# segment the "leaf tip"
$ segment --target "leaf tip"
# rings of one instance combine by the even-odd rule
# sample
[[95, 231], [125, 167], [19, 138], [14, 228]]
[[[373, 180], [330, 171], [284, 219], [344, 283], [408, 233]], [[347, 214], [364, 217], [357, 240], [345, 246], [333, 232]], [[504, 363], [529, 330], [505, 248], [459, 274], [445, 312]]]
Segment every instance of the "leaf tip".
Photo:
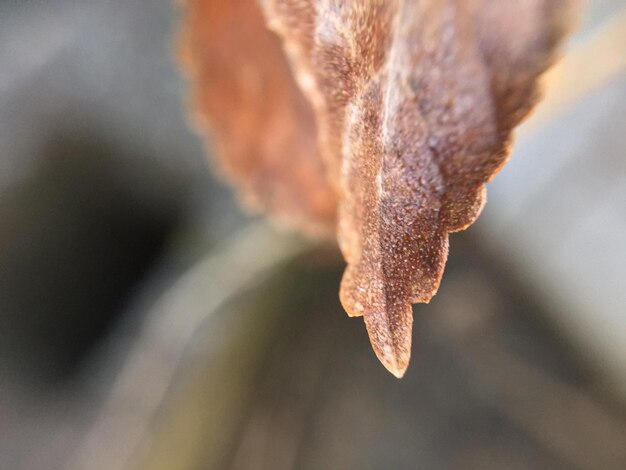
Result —
[[392, 365], [388, 363], [382, 362], [383, 364], [389, 372], [397, 378], [399, 379], [403, 378], [404, 375], [408, 367], [408, 362], [399, 364], [397, 361]]
[[[368, 311], [364, 316], [366, 326], [372, 347], [379, 360], [388, 371], [398, 378], [402, 378], [407, 370], [410, 361], [411, 351], [412, 329], [412, 312], [405, 312], [403, 308], [403, 312], [392, 312], [390, 316], [391, 321], [387, 320], [380, 321], [382, 317], [375, 315], [371, 315]], [[406, 305], [410, 310], [410, 304]], [[385, 314], [382, 318], [386, 318]]]
[[377, 357], [384, 367], [393, 375], [400, 380], [404, 375], [409, 365], [410, 351], [402, 353], [398, 351], [390, 345], [388, 347], [372, 342], [373, 349]]

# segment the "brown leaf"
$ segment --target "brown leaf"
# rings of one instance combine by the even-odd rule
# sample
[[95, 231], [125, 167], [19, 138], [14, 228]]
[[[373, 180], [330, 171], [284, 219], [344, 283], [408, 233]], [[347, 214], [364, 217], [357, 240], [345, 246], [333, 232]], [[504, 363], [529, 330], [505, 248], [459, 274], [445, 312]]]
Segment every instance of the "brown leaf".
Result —
[[[338, 194], [338, 242], [348, 264], [341, 286], [340, 299], [349, 316], [363, 315], [374, 350], [383, 364], [398, 378], [404, 374], [410, 357], [413, 302], [429, 302], [438, 289], [448, 252], [448, 233], [466, 228], [475, 220], [485, 203], [485, 183], [495, 175], [507, 159], [512, 130], [537, 102], [537, 78], [550, 65], [576, 0], [285, 0], [260, 0], [270, 28], [280, 36], [298, 82], [315, 111], [320, 153], [329, 184], [326, 188], [317, 176], [309, 185], [294, 187], [302, 179], [294, 178], [291, 186], [290, 168], [276, 163], [277, 173], [263, 174], [252, 167], [242, 181], [254, 181], [258, 186], [296, 192], [303, 201], [312, 196], [307, 192], [323, 188], [327, 204]], [[251, 166], [286, 160], [291, 156], [280, 147], [267, 147], [274, 137], [268, 132], [259, 135], [236, 128], [245, 118], [259, 125], [259, 115], [249, 103], [223, 101], [230, 93], [239, 94], [243, 88], [219, 90], [220, 78], [205, 86], [217, 90], [205, 99], [202, 110], [218, 105], [218, 112], [206, 111], [227, 128], [216, 130], [226, 156], [234, 134], [248, 138], [246, 149], [228, 154], [225, 160], [249, 158]], [[280, 116], [309, 115], [289, 80], [282, 59], [272, 48], [277, 45], [268, 39], [256, 42], [253, 61], [260, 76], [281, 81], [286, 101], [278, 89], [267, 95], [251, 96], [254, 104], [279, 102]], [[207, 62], [214, 59], [221, 47], [231, 50], [215, 73], [227, 70], [229, 82], [241, 67], [238, 56], [249, 45], [225, 31], [221, 38], [229, 44], [203, 44]], [[309, 116], [298, 125], [288, 119], [279, 121], [286, 129], [271, 128], [284, 140], [303, 140], [314, 128]], [[242, 1], [218, 3], [223, 10], [246, 17]], [[259, 20], [236, 28], [238, 33], [249, 27], [261, 36]], [[297, 164], [315, 166], [313, 152]], [[266, 206], [286, 210], [280, 200]], [[276, 153], [272, 156], [257, 153], [259, 147]], [[283, 66], [266, 68], [265, 61], [279, 63]], [[252, 189], [257, 196], [265, 192]]]
[[255, 0], [185, 0], [184, 28], [179, 38], [182, 64], [190, 82], [191, 94], [190, 101], [196, 124], [201, 133], [214, 138], [219, 166], [240, 191], [245, 201], [250, 207], [267, 211], [281, 219], [296, 222], [315, 232], [334, 230], [337, 200], [335, 191], [327, 181], [325, 171], [317, 150], [315, 120], [311, 109], [295, 82], [283, 53], [279, 39], [265, 27], [265, 21]]
[[348, 265], [341, 287], [341, 301], [350, 315], [363, 315], [375, 352], [386, 367], [397, 376], [404, 375], [410, 356], [412, 316], [411, 303], [429, 301], [438, 288], [447, 255], [449, 232], [464, 229], [476, 219], [485, 201], [485, 184], [506, 161], [511, 130], [536, 102], [536, 78], [550, 63], [554, 47], [563, 32], [561, 21], [570, 2], [558, 0], [535, 1], [457, 0], [340, 2], [336, 1], [264, 0], [271, 27], [281, 34], [317, 113], [323, 153], [333, 180], [342, 189], [339, 212], [339, 242]]

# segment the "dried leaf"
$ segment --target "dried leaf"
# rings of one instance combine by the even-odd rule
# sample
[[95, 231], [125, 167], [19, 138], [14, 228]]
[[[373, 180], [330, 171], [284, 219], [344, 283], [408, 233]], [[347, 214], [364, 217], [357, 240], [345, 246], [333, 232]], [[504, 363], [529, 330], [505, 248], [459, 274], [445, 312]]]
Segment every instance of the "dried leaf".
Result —
[[340, 2], [331, 0], [291, 1], [264, 0], [264, 6], [272, 28], [281, 35], [317, 113], [323, 153], [333, 179], [342, 188], [339, 213], [339, 242], [348, 265], [341, 287], [341, 301], [350, 315], [363, 315], [374, 348], [380, 360], [394, 374], [402, 377], [410, 357], [412, 316], [411, 303], [429, 301], [438, 288], [448, 251], [448, 233], [466, 228], [476, 219], [485, 201], [484, 185], [506, 161], [511, 130], [536, 102], [536, 78], [550, 63], [554, 46], [563, 32], [560, 21], [568, 1], [542, 1], [460, 0]]
[[[413, 302], [429, 302], [438, 289], [448, 252], [448, 233], [464, 229], [474, 221], [485, 203], [485, 183], [497, 173], [508, 157], [512, 130], [537, 102], [537, 79], [553, 60], [555, 47], [564, 34], [576, 0], [378, 0], [365, 1], [315, 0], [260, 0], [270, 28], [280, 36], [298, 83], [315, 111], [321, 161], [327, 172], [328, 186], [338, 194], [338, 242], [348, 264], [341, 286], [340, 299], [349, 316], [363, 315], [374, 350], [383, 364], [397, 377], [404, 375], [410, 357]], [[300, 198], [310, 197], [309, 190], [323, 187], [316, 177], [308, 187], [292, 188], [281, 172], [258, 184], [301, 190]], [[286, 134], [304, 140], [301, 134], [313, 131], [307, 120], [300, 126], [288, 125]], [[285, 81], [285, 69], [265, 70], [261, 63], [258, 72]], [[273, 136], [265, 134], [250, 142], [250, 155]], [[278, 61], [268, 44], [255, 51]], [[239, 102], [231, 113], [249, 114], [251, 110]], [[275, 159], [290, 159], [276, 147]], [[232, 136], [222, 134], [227, 147]], [[233, 8], [222, 2], [218, 2], [225, 11]], [[258, 173], [248, 178], [269, 178]], [[316, 155], [305, 161], [311, 165]]]

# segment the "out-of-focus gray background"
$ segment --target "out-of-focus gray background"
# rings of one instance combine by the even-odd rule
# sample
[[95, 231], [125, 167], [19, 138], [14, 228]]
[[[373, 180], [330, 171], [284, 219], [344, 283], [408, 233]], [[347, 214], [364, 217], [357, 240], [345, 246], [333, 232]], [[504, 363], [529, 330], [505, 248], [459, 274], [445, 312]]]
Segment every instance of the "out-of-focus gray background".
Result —
[[362, 322], [345, 318], [336, 298], [341, 262], [333, 247], [308, 248], [300, 239], [270, 229], [242, 214], [230, 190], [212, 176], [199, 138], [188, 128], [183, 80], [176, 66], [173, 40], [179, 11], [171, 0], [0, 0], [0, 469], [103, 468], [359, 468], [626, 468], [626, 159], [626, 7], [621, 0], [590, 0], [580, 30], [568, 44], [566, 57], [546, 79], [547, 99], [521, 131], [512, 160], [489, 187], [489, 202], [479, 222], [466, 233], [451, 237], [451, 259], [439, 294], [430, 306], [416, 306], [414, 360], [402, 382], [387, 375], [370, 351]]

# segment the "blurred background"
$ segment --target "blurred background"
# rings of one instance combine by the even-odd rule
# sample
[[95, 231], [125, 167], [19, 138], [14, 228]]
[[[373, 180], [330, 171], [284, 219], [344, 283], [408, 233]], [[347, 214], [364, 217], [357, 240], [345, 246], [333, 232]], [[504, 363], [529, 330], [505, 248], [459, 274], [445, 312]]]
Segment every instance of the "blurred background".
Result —
[[375, 360], [361, 320], [346, 318], [336, 296], [343, 265], [334, 246], [313, 246], [243, 214], [229, 188], [212, 176], [200, 138], [190, 131], [185, 110], [185, 86], [174, 59], [173, 40], [180, 12], [171, 0], [0, 0], [0, 468], [5, 469], [463, 469], [626, 469], [626, 6], [622, 0], [590, 0], [577, 34], [569, 41], [565, 58], [546, 77], [547, 100], [520, 130], [513, 158], [489, 187], [489, 202], [481, 218], [469, 231], [452, 235], [450, 261], [439, 293], [429, 306], [416, 306], [413, 359], [405, 378], [398, 382]]

